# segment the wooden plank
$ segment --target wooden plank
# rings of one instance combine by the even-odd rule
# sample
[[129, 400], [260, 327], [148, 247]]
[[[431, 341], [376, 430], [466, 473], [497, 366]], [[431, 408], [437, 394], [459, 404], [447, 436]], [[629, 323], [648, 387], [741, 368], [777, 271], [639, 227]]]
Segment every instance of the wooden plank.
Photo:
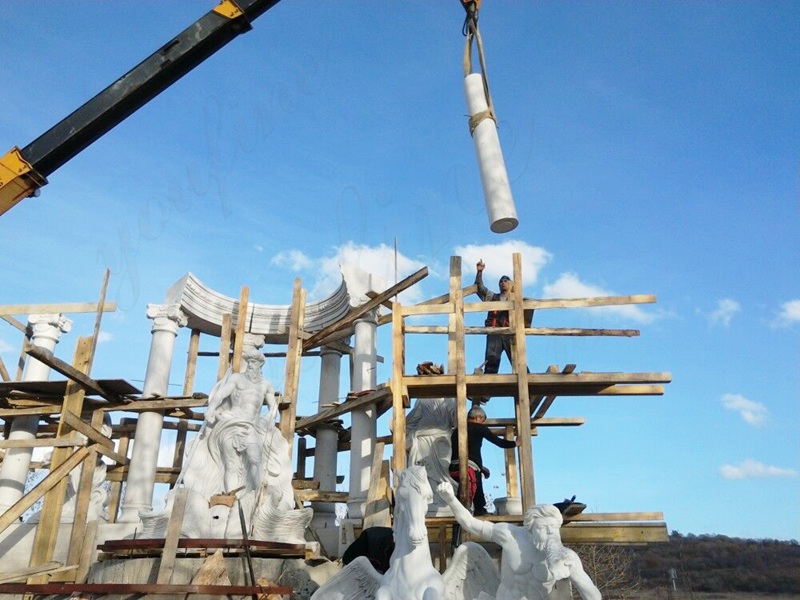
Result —
[[5, 364], [2, 359], [1, 357], [0, 360], [0, 377], [3, 381], [7, 382], [11, 381], [11, 379], [10, 375], [7, 370]]
[[13, 317], [9, 315], [4, 315], [0, 314], [0, 318], [10, 324], [17, 329], [27, 336], [27, 330], [24, 324], [19, 321]]
[[360, 317], [379, 306], [385, 301], [398, 294], [427, 276], [428, 272], [427, 266], [419, 270], [360, 306], [352, 310], [342, 319], [324, 328], [304, 341], [303, 350], [308, 350], [314, 347], [327, 337], [336, 332], [347, 328], [354, 324]]
[[[551, 418], [531, 419], [531, 428], [542, 427], [583, 426], [587, 420], [583, 417], [555, 417]], [[491, 428], [504, 427], [509, 426], [516, 427], [517, 422], [516, 418], [497, 418], [495, 419], [487, 419], [485, 424]]]
[[288, 402], [288, 407], [282, 410], [280, 423], [281, 433], [288, 442], [289, 454], [291, 458], [296, 424], [296, 416], [303, 345], [303, 332], [306, 302], [306, 291], [302, 288], [300, 278], [296, 278], [294, 282], [290, 324], [284, 383], [284, 402]]
[[[45, 496], [39, 522], [34, 539], [30, 562], [31, 567], [52, 561], [56, 542], [68, 480], [63, 476]], [[81, 414], [84, 396], [84, 389], [79, 383], [72, 381], [67, 386], [57, 435], [61, 437], [73, 430], [79, 430], [72, 425], [78, 421], [81, 428], [92, 429], [76, 416]], [[73, 363], [75, 371], [84, 374], [88, 374], [92, 360], [94, 344], [93, 338], [82, 337], [78, 339]], [[67, 461], [72, 450], [65, 448], [55, 448], [51, 458], [51, 471], [57, 471], [62, 463]], [[107, 444], [113, 444], [105, 438]], [[76, 456], [81, 449], [71, 456]], [[38, 583], [34, 580], [29, 583]], [[91, 446], [88, 452], [95, 446]], [[89, 439], [94, 439], [88, 435]]]
[[106, 268], [97, 305], [95, 321], [92, 337], [92, 341], [91, 356], [88, 369], [86, 374], [90, 373], [99, 337], [108, 285], [110, 277], [110, 270]]
[[388, 398], [393, 394], [391, 388], [383, 387], [353, 399], [350, 399], [339, 405], [328, 408], [315, 415], [307, 417], [302, 417], [297, 419], [295, 429], [311, 429], [315, 426], [352, 411], [364, 408]]
[[532, 433], [530, 419], [530, 402], [527, 372], [527, 357], [524, 315], [522, 300], [522, 276], [521, 253], [513, 253], [514, 288], [512, 294], [514, 301], [514, 308], [510, 313], [512, 326], [515, 330], [512, 346], [514, 350], [514, 372], [518, 379], [517, 384], [517, 429], [521, 442], [519, 448], [520, 470], [523, 513], [536, 504], [533, 468], [533, 460], [531, 442]]
[[0, 584], [0, 594], [33, 594], [49, 596], [82, 593], [102, 596], [112, 594], [138, 597], [144, 594], [151, 595], [162, 595], [177, 597], [183, 597], [189, 594], [200, 594], [219, 597], [264, 595], [265, 599], [275, 594], [289, 599], [293, 592], [292, 587], [282, 586], [213, 585], [171, 584], [125, 583], [83, 583], [79, 584], [67, 583], [34, 584]]
[[392, 416], [392, 451], [394, 475], [394, 483], [398, 481], [399, 473], [407, 467], [406, 447], [406, 417], [402, 395], [404, 388], [403, 384], [405, 364], [405, 352], [404, 321], [402, 315], [402, 304], [395, 302], [392, 313], [392, 365], [393, 369], [391, 385], [393, 409]]
[[336, 492], [317, 490], [294, 490], [295, 498], [297, 502], [317, 502], [340, 503], [347, 503], [349, 499], [349, 492]]
[[582, 513], [571, 518], [573, 522], [603, 522], [636, 521], [664, 521], [663, 512], [622, 512], [620, 513]]
[[241, 364], [244, 341], [244, 337], [247, 327], [247, 316], [249, 300], [249, 286], [242, 286], [239, 300], [237, 317], [235, 327], [234, 346], [232, 364], [232, 369], [234, 373], [239, 373], [241, 368]]
[[[122, 488], [122, 481], [111, 482], [110, 496], [109, 500], [108, 513], [110, 522], [115, 523], [121, 500]], [[127, 458], [128, 451], [132, 435], [135, 431], [135, 425], [136, 419], [127, 417], [121, 420], [122, 425], [131, 427], [131, 432], [123, 431], [120, 435], [117, 448], [119, 454]]]
[[62, 563], [56, 561], [52, 561], [42, 565], [27, 568], [11, 572], [0, 573], [0, 584], [7, 583], [24, 579], [34, 575], [46, 572], [50, 572], [55, 569], [62, 567]]
[[296, 479], [302, 480], [306, 478], [306, 467], [307, 447], [307, 440], [305, 436], [301, 436], [298, 440], [297, 459]]
[[0, 315], [44, 314], [51, 313], [92, 313], [101, 310], [104, 312], [112, 312], [116, 311], [117, 306], [116, 302], [103, 302], [102, 304], [92, 303], [70, 303], [48, 304], [30, 304], [0, 305]]
[[0, 448], [4, 449], [9, 448], [16, 448], [61, 447], [75, 447], [86, 446], [90, 443], [85, 440], [74, 437], [66, 438], [54, 438], [23, 440], [0, 440]]
[[582, 523], [572, 522], [561, 528], [561, 539], [566, 544], [614, 544], [651, 543], [668, 542], [669, 539], [666, 524], [662, 523], [644, 524], [635, 523], [619, 524]]
[[[531, 404], [531, 414], [535, 420], [543, 418], [546, 412], [550, 407], [556, 398], [556, 395], [547, 395], [539, 408], [538, 409]], [[561, 372], [565, 375], [573, 373], [576, 368], [576, 364], [567, 364]], [[539, 402], [537, 397], [537, 404]]]
[[69, 474], [72, 469], [79, 465], [89, 452], [89, 449], [84, 447], [77, 450], [62, 463], [54, 469], [38, 484], [10, 508], [0, 516], [0, 533], [4, 532], [12, 523], [16, 523], [23, 514], [50, 490], [57, 485], [62, 478]]
[[157, 578], [157, 583], [161, 585], [169, 584], [171, 580], [173, 572], [180, 533], [183, 522], [188, 492], [187, 488], [180, 488], [174, 492], [174, 501], [159, 567]]
[[628, 296], [610, 296], [579, 298], [529, 299], [523, 301], [523, 308], [528, 309], [578, 308], [584, 308], [638, 304], [650, 304], [656, 302], [656, 295], [630, 295]]
[[[97, 382], [84, 373], [58, 358], [53, 355], [50, 351], [30, 344], [25, 350], [26, 353], [80, 385], [85, 390], [110, 400], [114, 397], [108, 394]], [[85, 338], [90, 340], [94, 338]]]
[[365, 529], [369, 527], [380, 526], [384, 527], [391, 526], [391, 517], [389, 513], [389, 502], [385, 499], [386, 491], [386, 485], [381, 486], [382, 476], [382, 468], [385, 445], [379, 442], [375, 445], [372, 464], [370, 474], [370, 480], [364, 515], [363, 526]]
[[78, 563], [79, 567], [74, 578], [76, 583], [84, 583], [88, 577], [97, 538], [98, 520], [88, 522], [85, 533], [85, 539], [82, 545]]
[[223, 314], [222, 321], [220, 339], [220, 346], [218, 366], [217, 377], [217, 381], [221, 380], [225, 374], [229, 366], [231, 345], [232, 314]]
[[182, 469], [186, 447], [188, 427], [187, 421], [182, 420], [177, 423], [176, 439], [172, 464], [174, 468]]
[[[531, 416], [534, 413], [542, 401], [544, 400], [545, 396], [541, 394], [537, 394], [532, 396], [530, 400], [530, 404]], [[552, 364], [547, 367], [546, 373], [555, 373], [559, 372], [558, 365]]]
[[199, 349], [200, 337], [201, 333], [199, 329], [192, 329], [191, 334], [187, 358], [183, 390], [183, 396], [189, 396], [192, 394], [196, 372], [196, 365]]
[[83, 463], [76, 501], [68, 554], [67, 564], [78, 564], [86, 537], [87, 518], [90, 501], [94, 486], [94, 477], [98, 459], [98, 451], [90, 451]]
[[84, 435], [92, 441], [106, 448], [113, 449], [114, 445], [112, 441], [101, 432], [85, 422], [81, 419], [70, 412], [64, 412], [62, 415], [62, 420], [73, 429]]
[[[508, 448], [504, 449], [506, 466], [506, 477], [507, 497], [512, 498], [519, 498], [518, 469], [516, 457], [516, 448]], [[505, 426], [505, 439], [511, 439], [515, 437], [514, 433], [516, 429], [511, 425]]]

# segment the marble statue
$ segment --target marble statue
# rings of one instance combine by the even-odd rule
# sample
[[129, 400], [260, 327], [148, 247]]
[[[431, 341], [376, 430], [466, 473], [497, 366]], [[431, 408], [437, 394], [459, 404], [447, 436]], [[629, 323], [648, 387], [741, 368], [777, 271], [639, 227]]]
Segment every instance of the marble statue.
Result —
[[440, 497], [435, 487], [439, 482], [451, 479], [448, 468], [451, 458], [451, 436], [456, 423], [454, 398], [436, 398], [432, 399], [418, 399], [406, 418], [408, 460], [407, 465], [425, 465], [433, 493], [433, 500], [427, 513], [437, 516], [451, 514], [446, 502]]
[[[185, 537], [242, 538], [244, 529], [255, 539], [303, 544], [305, 528], [313, 515], [312, 509], [295, 509], [289, 445], [275, 424], [278, 408], [272, 384], [261, 376], [265, 357], [255, 345], [246, 345], [243, 351], [245, 370], [239, 373], [228, 372], [211, 391], [203, 425], [199, 434], [189, 445], [184, 468], [179, 480], [188, 491], [184, 524], [181, 532]], [[171, 512], [173, 497], [167, 497], [167, 508], [160, 513], [145, 513], [141, 515], [146, 533], [156, 534], [165, 527], [164, 520]], [[239, 503], [244, 517], [244, 524], [235, 503]], [[266, 404], [268, 409], [265, 417], [261, 416], [262, 407]]]
[[520, 600], [571, 599], [571, 585], [575, 586], [583, 600], [601, 600], [601, 594], [583, 568], [579, 557], [574, 551], [564, 546], [560, 537], [560, 527], [563, 521], [560, 511], [555, 506], [548, 504], [535, 505], [527, 511], [522, 526], [505, 523], [495, 523], [475, 518], [460, 503], [455, 496], [453, 488], [448, 482], [442, 482], [438, 487], [440, 493], [447, 502], [459, 524], [467, 531], [485, 540], [497, 543], [502, 549], [500, 583], [495, 596], [496, 600]]
[[[108, 510], [109, 496], [106, 481], [107, 466], [98, 453], [92, 477], [92, 485], [87, 512], [87, 521], [99, 520], [108, 522]], [[83, 466], [70, 471], [67, 477], [67, 484], [64, 501], [62, 506], [60, 522], [65, 523], [73, 523], [75, 515], [75, 511]], [[112, 429], [109, 421], [101, 426], [100, 430], [103, 435], [110, 438]], [[41, 511], [37, 511], [25, 521], [29, 523], [39, 523]], [[46, 455], [42, 466], [49, 469], [52, 458], [52, 451]], [[85, 441], [88, 439], [85, 435], [75, 432], [76, 437]]]
[[381, 600], [463, 600], [484, 597], [491, 599], [499, 583], [497, 570], [488, 554], [480, 545], [471, 543], [463, 544], [454, 555], [446, 572], [442, 574], [434, 567], [431, 558], [425, 515], [434, 495], [424, 466], [412, 466], [400, 473], [395, 495], [394, 530], [395, 548], [390, 560], [389, 569], [382, 576], [372, 565], [366, 556], [360, 556], [331, 578], [313, 594], [312, 600], [348, 600], [352, 599]]

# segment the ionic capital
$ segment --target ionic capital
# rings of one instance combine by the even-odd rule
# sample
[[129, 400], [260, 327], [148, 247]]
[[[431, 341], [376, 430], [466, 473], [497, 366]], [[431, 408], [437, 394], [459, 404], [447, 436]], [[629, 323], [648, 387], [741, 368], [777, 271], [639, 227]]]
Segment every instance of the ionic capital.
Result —
[[147, 304], [147, 317], [153, 320], [152, 333], [164, 331], [177, 335], [178, 329], [186, 325], [188, 321], [187, 317], [178, 304]]
[[49, 340], [57, 344], [62, 333], [67, 333], [71, 330], [72, 322], [70, 319], [59, 313], [50, 313], [46, 314], [31, 314], [28, 318], [28, 327], [31, 339], [35, 345], [42, 345], [40, 341]]

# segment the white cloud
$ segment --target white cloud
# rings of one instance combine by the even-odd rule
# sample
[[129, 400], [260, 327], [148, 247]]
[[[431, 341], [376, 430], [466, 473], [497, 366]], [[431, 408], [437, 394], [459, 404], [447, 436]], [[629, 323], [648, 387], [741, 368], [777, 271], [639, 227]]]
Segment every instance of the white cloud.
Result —
[[294, 271], [301, 271], [310, 268], [314, 262], [301, 251], [297, 250], [287, 250], [279, 253], [271, 258], [271, 264]]
[[[591, 284], [581, 281], [575, 273], [562, 273], [554, 283], [545, 285], [543, 291], [543, 297], [548, 298], [577, 298], [611, 296], [619, 295], [613, 292]], [[646, 312], [636, 305], [624, 305], [620, 306], [595, 307], [588, 310], [603, 311], [607, 314], [611, 314], [645, 324], [650, 323], [655, 319], [654, 315]]]
[[536, 283], [540, 271], [552, 258], [552, 254], [540, 247], [532, 246], [520, 240], [509, 240], [502, 243], [496, 244], [457, 246], [453, 249], [454, 254], [462, 257], [462, 271], [465, 283], [472, 283], [471, 278], [466, 273], [474, 273], [474, 268], [478, 261], [482, 259], [486, 266], [484, 272], [484, 281], [491, 290], [493, 283], [499, 280], [502, 275], [513, 277], [513, 253], [521, 253], [522, 273], [523, 285], [532, 285]]
[[730, 299], [723, 299], [718, 301], [716, 310], [712, 312], [709, 318], [711, 324], [720, 324], [728, 328], [732, 319], [735, 314], [741, 311], [741, 306], [737, 301]]
[[4, 340], [0, 338], [0, 353], [9, 353], [15, 350], [13, 346], [12, 346]]
[[739, 413], [742, 418], [748, 423], [756, 427], [763, 426], [766, 422], [768, 411], [767, 407], [761, 403], [750, 400], [739, 394], [724, 394], [722, 397], [722, 403], [725, 408]]
[[752, 459], [748, 459], [737, 465], [731, 465], [727, 464], [720, 467], [720, 473], [723, 478], [730, 479], [764, 478], [771, 477], [797, 477], [799, 473], [794, 469], [790, 469], [767, 465]]
[[781, 327], [787, 327], [799, 322], [800, 322], [800, 299], [796, 299], [785, 302], [781, 306], [781, 311], [772, 326]]
[[107, 331], [103, 331], [101, 330], [98, 335], [97, 342], [98, 343], [103, 343], [111, 341], [113, 339], [113, 335]]

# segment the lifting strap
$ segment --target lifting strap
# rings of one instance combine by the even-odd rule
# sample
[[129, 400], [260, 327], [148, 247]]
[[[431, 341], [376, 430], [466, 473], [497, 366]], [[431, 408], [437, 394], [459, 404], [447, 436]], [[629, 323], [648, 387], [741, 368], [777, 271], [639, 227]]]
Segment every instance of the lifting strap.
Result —
[[478, 26], [478, 12], [476, 10], [468, 13], [464, 23], [464, 34], [466, 37], [466, 41], [463, 61], [465, 77], [472, 73], [472, 45], [474, 40], [476, 45], [487, 106], [487, 110], [481, 112], [471, 116], [469, 121], [470, 133], [471, 135], [477, 126], [486, 118], [490, 118], [497, 123], [497, 121], [489, 88], [483, 45]]

